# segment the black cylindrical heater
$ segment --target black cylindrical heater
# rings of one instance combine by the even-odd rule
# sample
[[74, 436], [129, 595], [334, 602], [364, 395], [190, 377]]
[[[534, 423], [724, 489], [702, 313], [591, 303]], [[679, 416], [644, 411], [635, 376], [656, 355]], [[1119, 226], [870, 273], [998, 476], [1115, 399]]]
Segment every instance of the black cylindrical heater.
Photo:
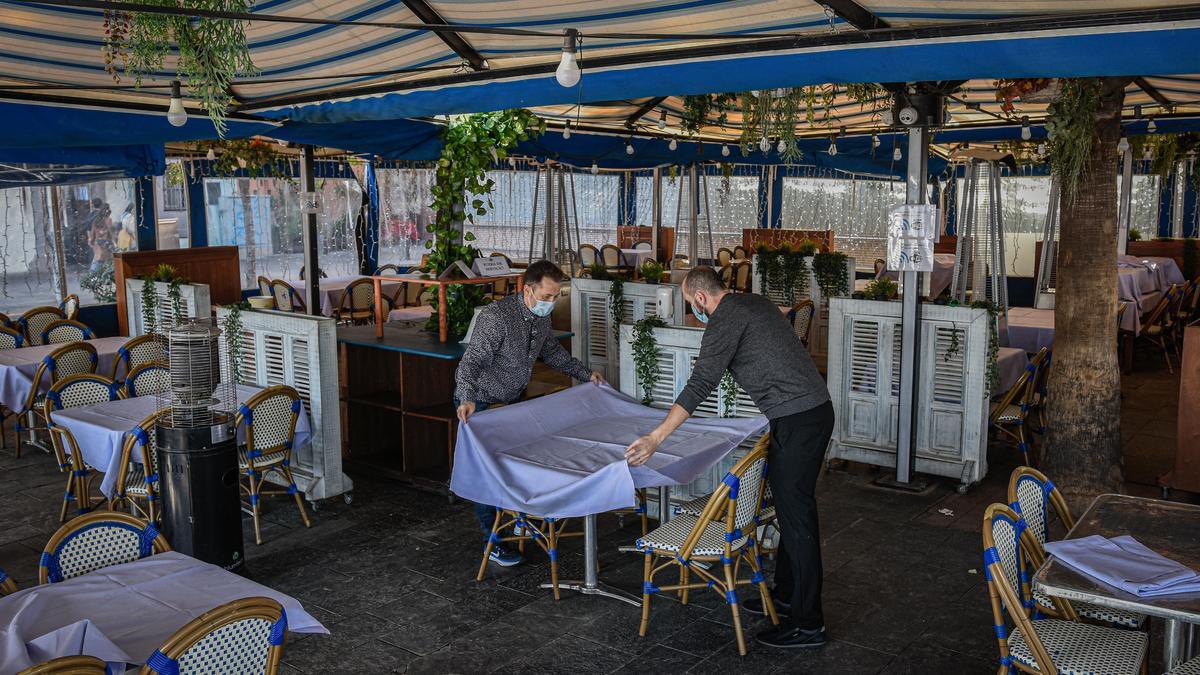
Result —
[[233, 411], [236, 407], [235, 389], [227, 383], [233, 379], [220, 374], [218, 350], [219, 330], [205, 322], [194, 320], [185, 322], [167, 331], [171, 379], [170, 390], [162, 398], [165, 405], [156, 429], [159, 481], [162, 504], [162, 531], [174, 550], [235, 572], [244, 569], [244, 549], [241, 518], [237, 445]]

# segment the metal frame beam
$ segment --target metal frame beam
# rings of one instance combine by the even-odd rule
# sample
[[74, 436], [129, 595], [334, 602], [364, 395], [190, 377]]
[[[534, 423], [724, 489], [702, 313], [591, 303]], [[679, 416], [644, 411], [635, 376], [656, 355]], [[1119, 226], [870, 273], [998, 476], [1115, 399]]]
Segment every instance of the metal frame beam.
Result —
[[1158, 103], [1161, 107], [1170, 108], [1174, 105], [1166, 96], [1143, 77], [1133, 77], [1133, 83], [1135, 84]]
[[[475, 71], [488, 70], [488, 65], [486, 59], [465, 39], [458, 32], [444, 31], [436, 31], [437, 36], [460, 57], [464, 59]], [[448, 23], [425, 0], [402, 0], [405, 6], [425, 24], [444, 25]]]
[[828, 8], [840, 17], [859, 30], [871, 30], [889, 28], [890, 24], [853, 0], [820, 0], [822, 5]]
[[666, 99], [666, 95], [652, 98], [639, 107], [625, 120], [624, 124], [627, 128], [631, 128], [643, 117], [652, 111]]

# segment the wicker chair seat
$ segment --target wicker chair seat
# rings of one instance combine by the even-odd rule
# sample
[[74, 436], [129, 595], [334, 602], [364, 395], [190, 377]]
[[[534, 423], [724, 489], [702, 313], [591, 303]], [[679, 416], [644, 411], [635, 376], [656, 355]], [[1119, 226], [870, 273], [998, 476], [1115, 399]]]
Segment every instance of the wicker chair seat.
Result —
[[[264, 454], [254, 458], [254, 466], [257, 468], [279, 464], [288, 458], [289, 452], [282, 449], [277, 451]], [[247, 451], [244, 446], [239, 449], [239, 467], [242, 469], [247, 469], [251, 466]]]
[[1166, 675], [1200, 675], [1200, 657], [1196, 657], [1178, 666], [1167, 673]]
[[1025, 416], [1019, 405], [1011, 404], [1006, 406], [996, 419], [996, 423], [1006, 423], [1013, 424], [1022, 422]]
[[[697, 523], [697, 517], [685, 514], [672, 519], [668, 523], [653, 530], [647, 535], [637, 540], [636, 545], [643, 550], [649, 548], [658, 551], [679, 552]], [[725, 526], [723, 522], [710, 521], [693, 550], [693, 556], [714, 556], [719, 557], [724, 555], [725, 535]], [[747, 543], [748, 539], [745, 535], [731, 543], [732, 549], [738, 549]]]
[[138, 496], [144, 498], [150, 494], [149, 486], [144, 473], [140, 465], [133, 465], [130, 469], [126, 476], [124, 487], [124, 492], [128, 495]]
[[[1138, 631], [1124, 631], [1093, 625], [1053, 619], [1035, 621], [1036, 633], [1054, 660], [1059, 674], [1064, 675], [1124, 675], [1140, 672], [1148, 646], [1148, 635]], [[1035, 671], [1041, 671], [1019, 628], [1014, 630], [1008, 639], [1010, 653], [1016, 662]]]
[[[1092, 604], [1078, 601], [1073, 601], [1071, 605], [1081, 617], [1117, 627], [1124, 627], [1136, 629], [1141, 628], [1147, 618], [1146, 615]], [[1052, 598], [1035, 588], [1032, 593], [1035, 601], [1039, 606], [1052, 611], [1058, 611]]]

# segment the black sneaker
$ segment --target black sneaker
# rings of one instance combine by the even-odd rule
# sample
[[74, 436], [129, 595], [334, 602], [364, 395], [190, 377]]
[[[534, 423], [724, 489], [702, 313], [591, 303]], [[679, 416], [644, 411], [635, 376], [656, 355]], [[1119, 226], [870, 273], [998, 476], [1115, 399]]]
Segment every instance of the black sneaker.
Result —
[[[741, 606], [743, 610], [751, 614], [764, 616], [767, 615], [760, 595], [756, 594], [752, 597], [748, 598], [741, 602]], [[790, 613], [790, 603], [774, 598], [773, 603], [778, 617], [787, 617]]]
[[782, 625], [756, 634], [756, 640], [763, 645], [778, 648], [801, 649], [816, 649], [824, 646], [826, 640], [824, 627], [817, 629], [803, 629], [796, 627]]
[[495, 544], [492, 549], [489, 555], [489, 560], [498, 565], [504, 567], [509, 567], [517, 565], [523, 562], [523, 558], [519, 552], [510, 550], [500, 544]]

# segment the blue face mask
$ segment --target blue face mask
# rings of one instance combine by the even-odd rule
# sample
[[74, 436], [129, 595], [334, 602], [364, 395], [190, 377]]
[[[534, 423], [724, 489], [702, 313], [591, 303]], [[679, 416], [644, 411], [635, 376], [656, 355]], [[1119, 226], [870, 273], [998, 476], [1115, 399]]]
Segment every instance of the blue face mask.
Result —
[[542, 317], [548, 316], [552, 311], [555, 303], [552, 301], [537, 300], [531, 310], [531, 311], [535, 316]]
[[691, 308], [694, 314], [698, 321], [702, 323], [707, 324], [709, 320], [708, 315], [702, 311], [693, 303], [691, 303]]

